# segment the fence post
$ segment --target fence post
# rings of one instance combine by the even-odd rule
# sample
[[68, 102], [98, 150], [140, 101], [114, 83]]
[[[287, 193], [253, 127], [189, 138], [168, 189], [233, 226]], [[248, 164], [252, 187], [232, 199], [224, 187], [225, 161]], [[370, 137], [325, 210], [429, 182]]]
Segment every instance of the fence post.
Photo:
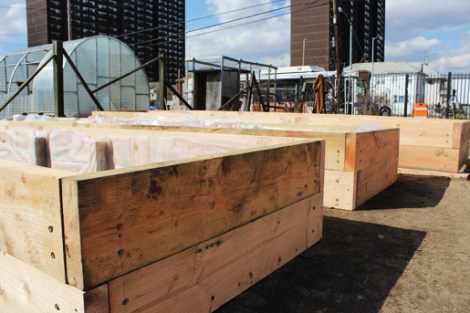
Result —
[[445, 109], [446, 118], [449, 118], [449, 112], [451, 96], [452, 80], [452, 72], [449, 72], [448, 75], [447, 92], [447, 96], [446, 94], [447, 100], [447, 105]]
[[165, 82], [166, 76], [166, 66], [164, 58], [164, 55], [161, 55], [161, 57], [159, 60], [158, 68], [159, 72], [159, 87], [160, 85], [159, 100], [160, 104], [165, 111], [167, 109], [166, 102], [167, 95], [166, 90], [166, 80]]
[[63, 45], [62, 41], [53, 40], [54, 70], [54, 112], [56, 117], [65, 117], [64, 106], [64, 86], [63, 63]]
[[408, 98], [409, 90], [408, 92], [409, 78], [409, 74], [406, 74], [405, 79], [405, 91], [404, 108], [404, 117], [406, 117], [408, 116], [407, 112], [408, 104]]

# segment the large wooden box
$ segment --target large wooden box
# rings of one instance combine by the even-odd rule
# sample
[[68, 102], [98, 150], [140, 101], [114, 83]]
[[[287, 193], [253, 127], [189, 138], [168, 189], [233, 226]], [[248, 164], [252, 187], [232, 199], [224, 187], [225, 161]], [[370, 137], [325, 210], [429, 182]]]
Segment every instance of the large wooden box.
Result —
[[[422, 174], [430, 173], [437, 174], [458, 173], [469, 156], [470, 140], [470, 120], [431, 119], [377, 116], [357, 115], [319, 114], [283, 113], [237, 112], [225, 112], [223, 116], [235, 119], [264, 123], [274, 123], [322, 126], [326, 127], [331, 126], [339, 127], [348, 126], [358, 128], [379, 126], [385, 128], [400, 128], [399, 170], [420, 170]], [[203, 118], [210, 116], [214, 118], [219, 118], [221, 112], [213, 111], [206, 112], [202, 111], [183, 111], [192, 116]], [[96, 112], [97, 115], [104, 115], [131, 118], [143, 115], [133, 112]], [[174, 116], [174, 112], [152, 111], [144, 114], [158, 116]]]
[[307, 116], [303, 114], [292, 115], [288, 114], [202, 111], [178, 112], [159, 111], [146, 113], [118, 112], [95, 112], [93, 118], [86, 121], [75, 122], [76, 126], [135, 129], [151, 129], [173, 131], [196, 131], [204, 133], [247, 134], [265, 136], [274, 136], [308, 138], [320, 138], [326, 140], [324, 206], [347, 210], [353, 210], [389, 186], [397, 180], [399, 140], [399, 130], [395, 128], [367, 127], [359, 127], [347, 125], [315, 125], [293, 120], [293, 118]]
[[[0, 312], [206, 312], [214, 310], [321, 239], [324, 156], [324, 143], [320, 141], [290, 138], [257, 137], [251, 136], [210, 135], [144, 132], [36, 127], [7, 126], [7, 130], [35, 131], [34, 136], [44, 136], [50, 151], [54, 143], [53, 131], [70, 132], [70, 138], [81, 135], [98, 144], [85, 146], [93, 151], [91, 159], [98, 159], [99, 143], [105, 143], [104, 158], [108, 157], [118, 138], [131, 140], [130, 149], [136, 149], [134, 137], [151, 141], [170, 137], [180, 145], [190, 142], [198, 142], [206, 148], [205, 154], [187, 157], [187, 151], [167, 161], [101, 171], [94, 168], [86, 173], [78, 174], [64, 169], [48, 168], [11, 160], [0, 160]], [[213, 145], [225, 148], [224, 152], [210, 150]]]
[[[283, 113], [237, 112], [225, 112], [223, 116], [246, 121], [265, 123], [273, 123], [321, 126], [327, 127], [331, 126], [335, 127], [348, 126], [356, 128], [373, 127], [400, 128], [399, 170], [418, 170], [421, 174], [458, 173], [469, 156], [470, 140], [470, 120], [431, 119], [377, 116], [355, 115], [319, 114]], [[222, 112], [212, 111], [207, 112], [201, 111], [184, 111], [196, 117], [205, 118], [209, 116], [213, 118], [220, 118]], [[143, 115], [130, 112], [95, 112], [99, 115], [114, 116], [132, 118]], [[157, 111], [145, 113], [156, 116], [174, 116], [174, 112]]]

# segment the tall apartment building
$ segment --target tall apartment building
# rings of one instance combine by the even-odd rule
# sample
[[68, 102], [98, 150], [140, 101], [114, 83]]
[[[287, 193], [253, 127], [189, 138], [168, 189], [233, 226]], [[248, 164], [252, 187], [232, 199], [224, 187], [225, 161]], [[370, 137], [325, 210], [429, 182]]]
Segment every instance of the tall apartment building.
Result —
[[[318, 65], [330, 70], [334, 70], [336, 61], [333, 16], [333, 0], [291, 0], [292, 9], [291, 20], [291, 66], [306, 65]], [[350, 51], [352, 51], [352, 63], [371, 62], [373, 57], [375, 61], [384, 61], [385, 21], [385, 0], [337, 0], [338, 10], [337, 20], [339, 29], [340, 61], [343, 66], [348, 66], [350, 62]], [[350, 25], [352, 25], [352, 43], [350, 39]]]
[[[185, 0], [134, 0], [130, 1], [120, 0], [26, 0], [28, 32], [28, 47], [51, 43], [54, 40], [63, 40], [76, 39], [101, 34], [116, 37], [130, 46], [143, 64], [161, 53], [165, 53], [167, 66], [167, 78], [174, 83], [177, 78], [179, 69], [184, 74], [185, 54]], [[147, 73], [150, 81], [158, 81], [158, 63], [147, 68]]]

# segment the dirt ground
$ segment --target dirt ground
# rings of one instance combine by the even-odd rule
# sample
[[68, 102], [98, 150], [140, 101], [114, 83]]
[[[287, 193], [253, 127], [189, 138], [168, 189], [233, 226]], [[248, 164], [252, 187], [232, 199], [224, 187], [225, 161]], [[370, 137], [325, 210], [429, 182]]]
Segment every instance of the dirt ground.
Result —
[[323, 239], [298, 257], [218, 310], [219, 313], [250, 313], [254, 312], [301, 313], [357, 312], [363, 313], [430, 312], [470, 312], [470, 180], [451, 180], [447, 178], [401, 175], [396, 183], [354, 212], [325, 209]]

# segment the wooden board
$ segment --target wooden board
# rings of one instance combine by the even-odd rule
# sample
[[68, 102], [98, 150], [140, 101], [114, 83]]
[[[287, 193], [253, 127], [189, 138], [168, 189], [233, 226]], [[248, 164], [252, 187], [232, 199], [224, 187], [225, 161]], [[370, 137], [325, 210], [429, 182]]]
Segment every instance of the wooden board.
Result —
[[12, 161], [0, 160], [0, 249], [13, 256], [27, 263], [32, 265], [60, 281], [65, 281], [65, 266], [64, 261], [60, 187], [60, 178], [72, 174], [68, 172], [49, 169]]
[[[461, 124], [456, 124], [454, 127], [454, 143], [455, 143], [453, 148], [459, 148], [460, 151], [459, 156], [459, 164], [461, 165], [470, 158], [470, 121], [469, 123]], [[456, 146], [458, 142], [458, 147], [456, 147]]]
[[352, 172], [325, 170], [324, 193], [324, 205], [328, 207], [346, 210], [354, 210], [356, 207], [356, 192], [357, 172]]
[[398, 164], [397, 159], [393, 159], [376, 163], [369, 167], [361, 169], [357, 174], [356, 193], [356, 207], [358, 207], [365, 202], [385, 189], [392, 184], [397, 181], [398, 176], [397, 169]]
[[221, 235], [167, 258], [110, 282], [109, 288], [111, 312], [147, 312], [152, 313], [163, 312], [167, 313], [176, 312], [212, 312], [225, 303], [274, 271], [315, 243], [319, 241], [322, 235], [322, 195], [318, 194]]
[[69, 286], [55, 279], [34, 267], [15, 258], [0, 250], [0, 312], [5, 313], [45, 313], [58, 312], [93, 313], [89, 311], [85, 312], [85, 307], [83, 299], [83, 292], [75, 288]]
[[65, 242], [66, 246], [67, 282], [80, 289], [87, 290], [201, 242], [320, 192], [323, 170], [324, 142], [305, 140], [295, 144], [241, 151], [236, 153], [195, 159], [190, 162], [177, 162], [104, 172], [62, 179]]
[[428, 170], [438, 172], [444, 172], [442, 173], [450, 172], [457, 173], [460, 169], [461, 165], [459, 163], [460, 153], [458, 149], [442, 148], [419, 146], [415, 146], [401, 145], [400, 147], [399, 166], [403, 168], [412, 169]]
[[388, 161], [392, 164], [395, 164], [398, 159], [399, 147], [398, 131], [396, 128], [392, 130], [380, 130], [367, 132], [353, 133], [348, 133], [346, 137], [346, 154], [345, 171], [358, 171], [367, 168], [376, 164]]

